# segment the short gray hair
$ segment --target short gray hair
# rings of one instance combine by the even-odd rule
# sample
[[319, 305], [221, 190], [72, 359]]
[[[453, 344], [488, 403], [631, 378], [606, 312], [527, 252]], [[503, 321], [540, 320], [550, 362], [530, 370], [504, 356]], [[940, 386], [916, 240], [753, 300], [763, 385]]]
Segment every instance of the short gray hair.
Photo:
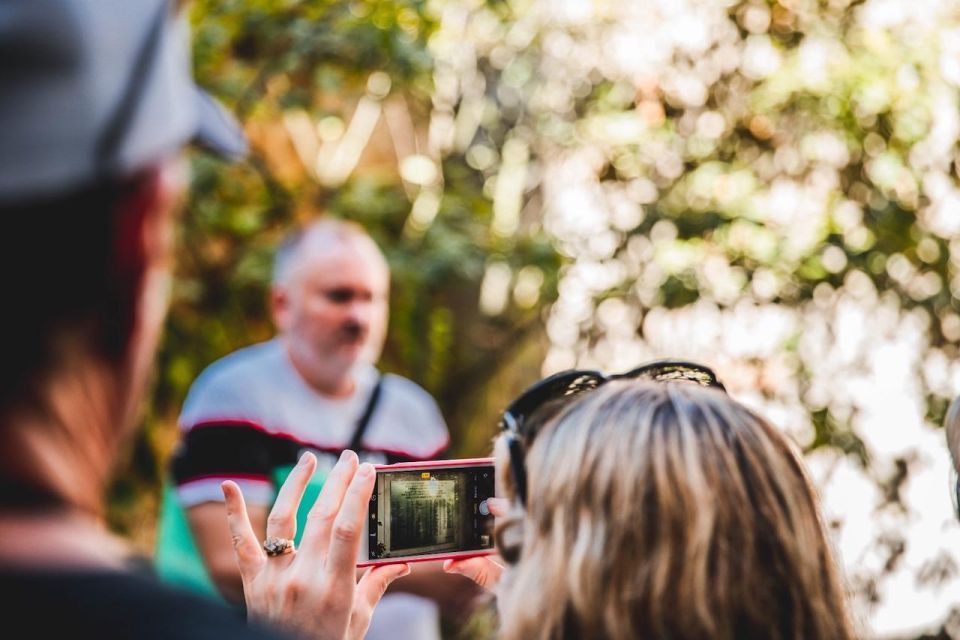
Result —
[[[369, 243], [374, 250], [383, 258], [382, 252], [364, 228], [357, 223], [336, 218], [324, 217], [293, 229], [286, 235], [277, 248], [274, 259], [271, 283], [275, 285], [285, 282], [300, 257], [301, 250], [309, 236], [315, 236], [334, 241], [341, 242], [361, 239]], [[384, 265], [386, 268], [386, 261], [384, 257]]]

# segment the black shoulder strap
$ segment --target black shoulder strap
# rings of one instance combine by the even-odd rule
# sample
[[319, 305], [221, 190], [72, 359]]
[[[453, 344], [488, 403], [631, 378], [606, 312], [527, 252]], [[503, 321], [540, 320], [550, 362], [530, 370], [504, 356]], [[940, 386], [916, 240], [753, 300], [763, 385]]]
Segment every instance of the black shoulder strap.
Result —
[[383, 376], [379, 376], [370, 396], [365, 409], [358, 421], [353, 435], [347, 447], [355, 452], [359, 452], [361, 450], [363, 438], [373, 414], [378, 404], [382, 391]]

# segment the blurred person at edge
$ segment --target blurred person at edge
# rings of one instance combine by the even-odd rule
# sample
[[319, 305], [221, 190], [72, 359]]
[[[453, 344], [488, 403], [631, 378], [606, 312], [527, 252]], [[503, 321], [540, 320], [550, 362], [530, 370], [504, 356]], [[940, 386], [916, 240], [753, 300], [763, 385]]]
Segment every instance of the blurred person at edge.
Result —
[[[266, 342], [243, 348], [209, 365], [193, 384], [180, 414], [181, 439], [171, 463], [172, 480], [165, 489], [155, 558], [161, 577], [242, 604], [242, 583], [223, 513], [222, 481], [233, 480], [242, 488], [251, 522], [257, 532], [263, 535], [276, 492], [304, 450], [314, 452], [319, 466], [299, 511], [301, 525], [325, 477], [345, 448], [356, 451], [362, 461], [378, 464], [436, 459], [446, 447], [450, 436], [435, 400], [416, 383], [396, 375], [379, 373], [373, 364], [381, 352], [387, 324], [390, 271], [382, 251], [359, 225], [331, 218], [320, 218], [289, 233], [276, 253], [270, 303], [277, 336]], [[395, 582], [374, 613], [368, 638], [427, 640], [440, 638], [439, 607], [452, 619], [460, 623], [481, 590], [473, 582], [443, 572], [440, 562], [411, 564], [411, 575]]]
[[946, 439], [954, 471], [951, 489], [955, 513], [960, 519], [960, 395], [951, 402], [945, 415], [944, 424]]
[[[63, 637], [65, 630], [82, 638], [279, 638], [284, 629], [309, 638], [362, 638], [373, 607], [390, 582], [409, 570], [404, 565], [375, 569], [357, 582], [355, 564], [362, 525], [375, 478], [372, 468], [347, 451], [329, 476], [297, 552], [270, 557], [256, 540], [245, 548], [248, 615], [260, 624], [247, 624], [231, 609], [160, 583], [146, 561], [105, 527], [105, 491], [112, 471], [138, 420], [168, 304], [175, 219], [185, 188], [182, 148], [192, 139], [231, 159], [247, 153], [242, 133], [221, 108], [195, 86], [190, 76], [186, 23], [167, 0], [9, 0], [0, 4], [0, 187], [0, 212], [6, 241], [0, 259], [8, 305], [0, 325], [6, 344], [0, 364], [0, 609], [5, 624], [37, 638]], [[313, 473], [316, 457], [305, 453], [275, 504], [266, 535], [292, 537], [297, 481]], [[228, 482], [223, 489], [228, 494], [239, 490]]]
[[490, 509], [497, 515], [496, 538], [501, 559], [479, 558], [446, 562], [445, 569], [466, 575], [496, 593], [502, 625], [500, 637], [509, 640], [596, 638], [616, 639], [731, 640], [847, 640], [855, 637], [839, 572], [827, 539], [815, 493], [794, 447], [765, 420], [721, 391], [687, 383], [618, 380], [571, 400], [557, 400], [532, 413], [520, 437], [528, 500], [519, 500], [506, 431], [494, 442], [498, 480], [506, 495]]

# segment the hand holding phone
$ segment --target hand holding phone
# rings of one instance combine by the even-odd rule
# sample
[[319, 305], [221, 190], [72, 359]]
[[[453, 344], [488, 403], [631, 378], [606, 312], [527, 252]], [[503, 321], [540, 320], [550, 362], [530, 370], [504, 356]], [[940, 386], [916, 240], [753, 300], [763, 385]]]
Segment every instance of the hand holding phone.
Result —
[[366, 545], [362, 549], [357, 563], [360, 567], [393, 563], [466, 558], [494, 553], [493, 532], [494, 515], [490, 508], [489, 500], [494, 497], [494, 463], [492, 458], [449, 460], [378, 466], [376, 484], [370, 500], [365, 535]]
[[[373, 609], [391, 582], [409, 572], [406, 565], [378, 567], [369, 571], [357, 582], [353, 561], [362, 542], [360, 533], [375, 480], [375, 471], [370, 464], [360, 465], [355, 453], [346, 450], [329, 475], [308, 519], [300, 547], [287, 553], [268, 555], [253, 531], [240, 488], [232, 480], [222, 483], [229, 527], [234, 540], [234, 550], [242, 576], [248, 615], [251, 619], [264, 620], [300, 636], [317, 638], [360, 639], [365, 636]], [[281, 487], [268, 520], [266, 536], [292, 540], [297, 532], [296, 513], [306, 487], [317, 466], [315, 455], [306, 452]]]
[[[445, 572], [462, 575], [470, 579], [478, 585], [488, 591], [494, 591], [502, 575], [504, 568], [499, 556], [487, 556], [445, 560], [442, 567]], [[509, 509], [509, 501], [504, 498], [489, 498], [488, 502], [491, 513], [497, 518], [505, 517]]]

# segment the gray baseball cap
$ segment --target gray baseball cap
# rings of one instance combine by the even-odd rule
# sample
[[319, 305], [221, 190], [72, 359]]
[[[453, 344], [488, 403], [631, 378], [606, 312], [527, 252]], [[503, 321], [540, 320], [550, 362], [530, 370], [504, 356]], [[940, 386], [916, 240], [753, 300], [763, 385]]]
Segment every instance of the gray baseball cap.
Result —
[[0, 204], [66, 194], [102, 180], [125, 175], [175, 154], [187, 143], [194, 142], [233, 161], [247, 154], [247, 143], [239, 126], [218, 103], [194, 84], [190, 68], [187, 19], [177, 17], [169, 0], [0, 0]]

